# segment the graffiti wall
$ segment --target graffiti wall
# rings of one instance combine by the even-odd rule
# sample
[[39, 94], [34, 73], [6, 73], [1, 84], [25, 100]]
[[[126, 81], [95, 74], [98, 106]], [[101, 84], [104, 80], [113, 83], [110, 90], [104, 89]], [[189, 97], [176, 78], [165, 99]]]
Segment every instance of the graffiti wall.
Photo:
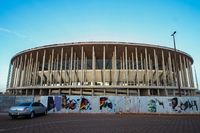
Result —
[[123, 96], [68, 96], [62, 95], [64, 96], [35, 96], [37, 97], [29, 96], [6, 96], [8, 97], [2, 96], [0, 98], [0, 109], [4, 111], [8, 109], [7, 105], [5, 109], [5, 103], [10, 106], [16, 104], [18, 104], [22, 102], [28, 102], [35, 101], [43, 103], [48, 109], [49, 114], [50, 113], [105, 113], [200, 113], [200, 97], [157, 97]]

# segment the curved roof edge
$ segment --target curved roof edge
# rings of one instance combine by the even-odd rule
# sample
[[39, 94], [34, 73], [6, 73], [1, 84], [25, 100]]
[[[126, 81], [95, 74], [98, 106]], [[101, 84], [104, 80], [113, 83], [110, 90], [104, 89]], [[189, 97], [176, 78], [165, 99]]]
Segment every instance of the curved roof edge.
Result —
[[[164, 49], [172, 51], [174, 51], [174, 48], [172, 48], [164, 46], [154, 44], [142, 43], [125, 42], [111, 41], [86, 41], [84, 42], [72, 42], [62, 43], [58, 43], [46, 45], [41, 46], [28, 49], [22, 51], [15, 54], [11, 59], [11, 61], [17, 56], [24, 53], [36, 50], [38, 50], [46, 48], [56, 47], [56, 46], [60, 47], [68, 45], [70, 46], [71, 45], [77, 45], [92, 44], [90, 45], [95, 44], [113, 44], [128, 45], [136, 45], [149, 47], [153, 48], [153, 47], [157, 48]], [[191, 61], [193, 65], [193, 59], [190, 54], [187, 53], [183, 51], [177, 49], [177, 53], [178, 52], [187, 56], [191, 58]]]

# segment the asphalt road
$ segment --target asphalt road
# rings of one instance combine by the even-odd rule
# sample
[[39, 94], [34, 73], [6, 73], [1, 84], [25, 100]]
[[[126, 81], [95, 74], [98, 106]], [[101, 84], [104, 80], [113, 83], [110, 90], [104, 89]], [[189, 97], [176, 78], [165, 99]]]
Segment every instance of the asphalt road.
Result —
[[4, 114], [0, 114], [0, 133], [200, 133], [200, 115], [154, 115], [120, 114], [49, 114], [46, 116], [40, 116], [32, 119], [24, 118], [20, 118], [16, 120], [13, 120], [8, 116]]

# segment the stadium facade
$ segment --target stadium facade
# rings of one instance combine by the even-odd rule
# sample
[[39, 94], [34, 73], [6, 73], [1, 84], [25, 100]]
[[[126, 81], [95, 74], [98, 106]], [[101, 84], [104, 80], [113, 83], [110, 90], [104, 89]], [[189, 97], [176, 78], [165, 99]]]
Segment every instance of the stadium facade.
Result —
[[7, 90], [10, 94], [19, 95], [53, 95], [57, 94], [72, 95], [99, 96], [109, 95], [120, 96], [174, 96], [178, 95], [178, 78], [182, 95], [186, 95], [191, 96], [195, 94], [195, 91], [192, 68], [193, 60], [191, 56], [184, 52], [179, 50], [175, 53], [173, 48], [164, 47], [162, 46], [138, 43], [120, 42], [73, 42], [71, 43], [67, 43], [47, 45], [26, 50], [18, 53], [11, 59], [8, 76], [7, 85]]

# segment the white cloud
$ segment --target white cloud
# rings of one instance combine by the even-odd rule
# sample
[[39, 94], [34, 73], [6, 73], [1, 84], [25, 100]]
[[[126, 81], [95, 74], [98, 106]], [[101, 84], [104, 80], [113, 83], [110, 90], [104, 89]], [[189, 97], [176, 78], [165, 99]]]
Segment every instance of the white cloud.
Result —
[[25, 39], [32, 41], [34, 40], [30, 37], [20, 33], [6, 28], [0, 27], [0, 32], [5, 32], [16, 36], [20, 38]]

